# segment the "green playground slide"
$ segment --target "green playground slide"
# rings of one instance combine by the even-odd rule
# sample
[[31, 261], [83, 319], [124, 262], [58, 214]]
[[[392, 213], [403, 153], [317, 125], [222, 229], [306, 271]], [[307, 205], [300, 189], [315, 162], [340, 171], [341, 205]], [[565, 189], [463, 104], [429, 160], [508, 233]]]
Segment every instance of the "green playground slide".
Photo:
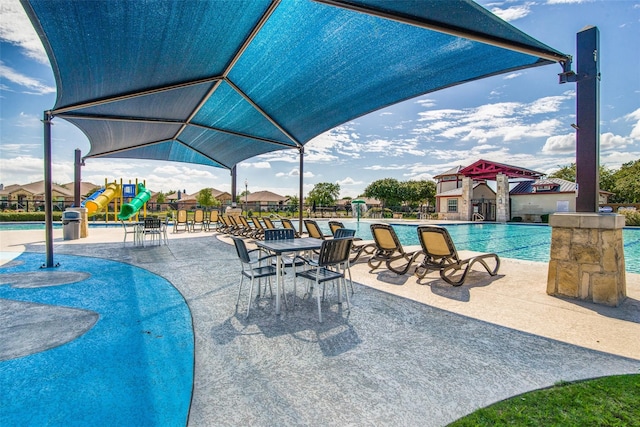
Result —
[[138, 192], [136, 196], [128, 203], [122, 204], [121, 210], [118, 216], [118, 220], [126, 220], [130, 218], [136, 214], [144, 205], [151, 197], [151, 192], [145, 188], [142, 183], [138, 183], [137, 188]]

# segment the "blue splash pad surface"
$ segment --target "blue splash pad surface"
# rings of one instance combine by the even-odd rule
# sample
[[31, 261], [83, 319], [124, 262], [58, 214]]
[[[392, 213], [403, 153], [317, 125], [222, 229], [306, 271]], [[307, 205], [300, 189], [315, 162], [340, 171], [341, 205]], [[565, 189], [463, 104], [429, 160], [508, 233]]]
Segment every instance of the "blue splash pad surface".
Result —
[[[90, 273], [89, 278], [73, 283], [35, 288], [14, 288], [9, 284], [0, 286], [0, 298], [11, 300], [89, 310], [98, 313], [99, 319], [91, 329], [74, 340], [42, 352], [0, 362], [0, 387], [3, 396], [0, 411], [0, 425], [108, 425], [167, 426], [186, 425], [190, 403], [193, 380], [194, 342], [191, 315], [181, 294], [166, 279], [132, 265], [101, 259], [58, 254], [56, 261], [61, 265], [55, 271]], [[38, 272], [43, 261], [43, 254], [23, 253], [9, 267], [0, 269], [0, 280], [5, 273]]]

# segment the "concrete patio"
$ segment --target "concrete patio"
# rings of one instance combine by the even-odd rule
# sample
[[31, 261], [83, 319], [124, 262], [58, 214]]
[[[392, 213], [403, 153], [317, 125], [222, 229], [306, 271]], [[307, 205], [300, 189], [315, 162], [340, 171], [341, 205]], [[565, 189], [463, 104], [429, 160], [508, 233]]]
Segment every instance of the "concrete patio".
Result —
[[[70, 241], [62, 241], [62, 230], [54, 230], [55, 253], [104, 258], [141, 267], [167, 279], [183, 295], [191, 312], [195, 339], [194, 382], [188, 425], [376, 425], [441, 426], [493, 402], [555, 383], [608, 375], [640, 372], [640, 275], [627, 274], [627, 299], [620, 307], [612, 308], [546, 296], [547, 264], [504, 259], [498, 277], [474, 273], [463, 286], [454, 289], [431, 274], [421, 281], [412, 275], [398, 276], [383, 269], [372, 273], [364, 261], [352, 266], [355, 290], [351, 312], [344, 311], [331, 299], [323, 305], [324, 324], [318, 323], [315, 302], [298, 299], [296, 308], [275, 317], [271, 298], [260, 298], [245, 320], [246, 297], [241, 300], [239, 314], [234, 311], [239, 279], [239, 263], [228, 237], [205, 232], [170, 234], [168, 246], [134, 247], [122, 243], [123, 233], [120, 228], [90, 229], [89, 238]], [[44, 231], [2, 231], [1, 252], [44, 252]]]

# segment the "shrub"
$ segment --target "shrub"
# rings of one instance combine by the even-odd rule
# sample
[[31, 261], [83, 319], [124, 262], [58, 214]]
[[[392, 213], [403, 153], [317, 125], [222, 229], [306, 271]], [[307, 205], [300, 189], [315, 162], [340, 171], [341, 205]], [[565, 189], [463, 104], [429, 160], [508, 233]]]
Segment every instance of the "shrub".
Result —
[[516, 216], [511, 219], [512, 222], [521, 222], [523, 221], [522, 217], [518, 216]]
[[[45, 212], [0, 212], [0, 222], [45, 222]], [[52, 211], [54, 221], [62, 221], [62, 212], [58, 211]]]
[[640, 212], [633, 210], [624, 209], [619, 211], [619, 213], [625, 216], [625, 225], [628, 226], [640, 226]]
[[548, 223], [549, 221], [549, 214], [542, 214], [541, 217], [541, 222], [544, 223]]

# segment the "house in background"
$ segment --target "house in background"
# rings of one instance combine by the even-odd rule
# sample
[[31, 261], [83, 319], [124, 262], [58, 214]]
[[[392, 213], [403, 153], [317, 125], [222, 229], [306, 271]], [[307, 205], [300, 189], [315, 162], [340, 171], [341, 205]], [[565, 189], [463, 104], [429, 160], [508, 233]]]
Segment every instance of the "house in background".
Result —
[[[511, 214], [512, 218], [519, 217], [526, 222], [542, 222], [542, 215], [558, 212], [576, 212], [576, 183], [558, 178], [547, 178], [536, 180], [519, 182], [510, 192], [511, 206]], [[599, 204], [606, 204], [609, 196], [613, 193], [604, 191], [600, 191], [599, 198]]]
[[289, 202], [289, 198], [269, 191], [258, 191], [256, 192], [250, 193], [238, 199], [238, 206], [245, 205], [248, 210], [261, 211], [273, 211], [281, 209], [287, 206]]
[[[496, 192], [492, 189], [484, 182], [473, 182], [473, 194], [472, 199], [474, 214], [482, 215], [483, 219], [487, 221], [496, 221]], [[463, 187], [455, 188], [436, 194], [436, 211], [441, 219], [445, 217], [450, 220], [462, 220], [462, 214], [461, 210], [463, 193]]]
[[[545, 178], [543, 173], [515, 166], [483, 160], [479, 160], [467, 167], [458, 166], [434, 177], [437, 181], [436, 210], [439, 219], [458, 220], [480, 220], [506, 222], [517, 216], [527, 222], [542, 222], [544, 215], [560, 212], [576, 212], [576, 183], [556, 178]], [[600, 191], [600, 203], [605, 204], [610, 193], [605, 191]], [[495, 187], [491, 187], [493, 181], [495, 181]]]
[[[0, 208], [4, 210], [32, 211], [40, 210], [44, 205], [44, 181], [39, 181], [23, 185], [16, 184], [5, 186], [0, 191]], [[65, 207], [72, 205], [74, 199], [73, 188], [69, 189], [56, 184], [52, 184], [52, 203], [55, 210], [63, 211]]]
[[[481, 159], [466, 167], [458, 166], [434, 177], [436, 181], [436, 211], [439, 219], [458, 220], [480, 220], [504, 222], [511, 220], [509, 196], [510, 180], [535, 179], [543, 177], [542, 173], [527, 169]], [[495, 182], [495, 190], [488, 183]]]

